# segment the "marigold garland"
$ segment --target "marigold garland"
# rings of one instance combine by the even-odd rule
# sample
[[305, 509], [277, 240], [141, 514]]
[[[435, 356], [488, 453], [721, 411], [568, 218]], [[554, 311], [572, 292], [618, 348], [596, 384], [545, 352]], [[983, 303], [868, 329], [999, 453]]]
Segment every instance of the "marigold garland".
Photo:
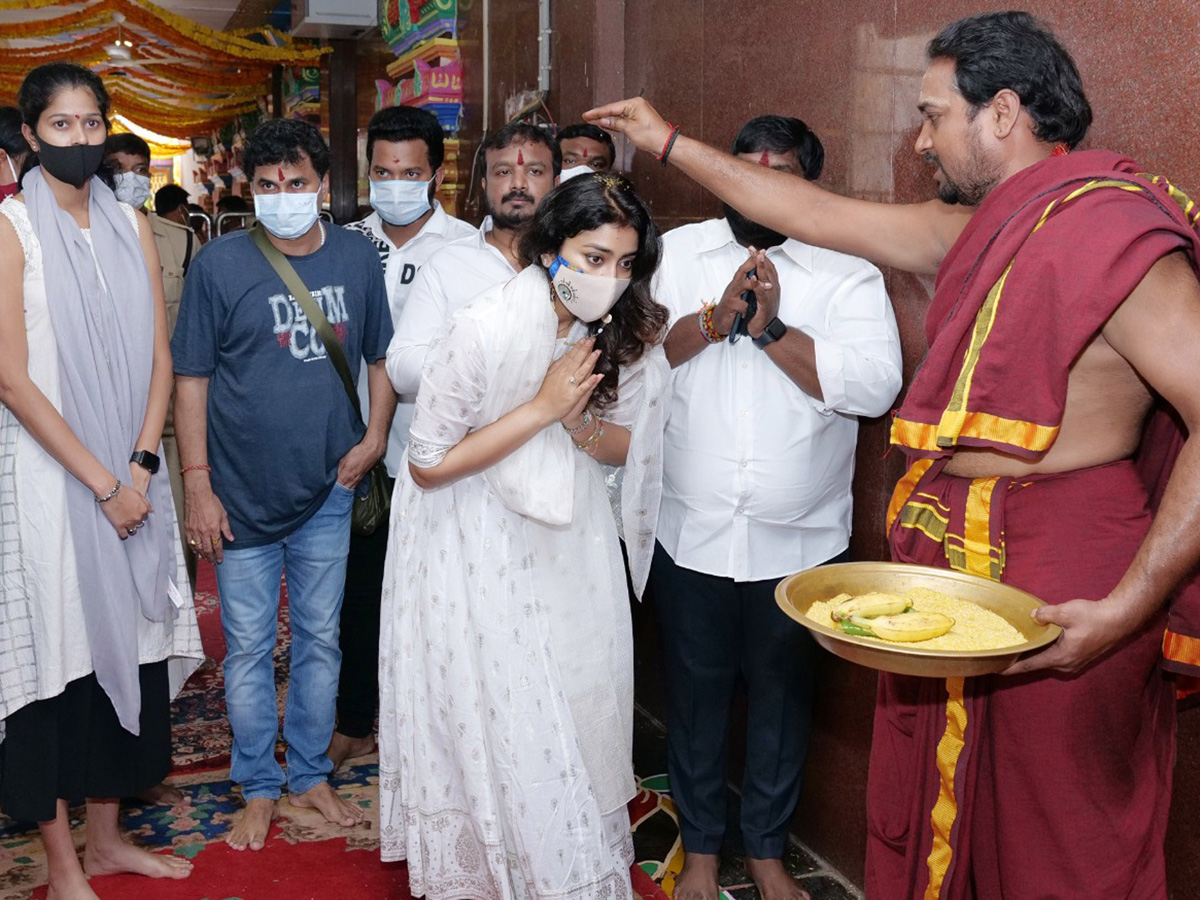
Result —
[[[126, 21], [176, 45], [187, 45], [210, 54], [213, 50], [234, 60], [266, 61], [296, 65], [318, 62], [332, 48], [303, 48], [290, 42], [285, 46], [272, 46], [255, 42], [237, 34], [220, 32], [199, 25], [145, 0], [99, 0], [83, 10], [48, 20], [44, 19], [5, 27], [5, 37], [11, 32], [16, 36], [51, 36], [57, 33], [68, 34], [79, 27], [78, 21], [98, 21], [117, 12], [125, 16]], [[0, 9], [33, 9], [75, 5], [79, 0], [0, 0]], [[53, 22], [59, 23], [60, 31], [44, 30]]]
[[[115, 107], [142, 125], [166, 136], [184, 138], [197, 132], [218, 129], [238, 117], [258, 109], [261, 97], [269, 91], [269, 77], [274, 65], [316, 65], [331, 48], [303, 47], [269, 26], [226, 32], [213, 31], [145, 0], [82, 0], [86, 5], [66, 13], [4, 26], [0, 44], [0, 95], [14, 97], [27, 70], [46, 61], [66, 59], [98, 69], [113, 98]], [[78, 7], [81, 0], [0, 0], [0, 10]], [[135, 41], [137, 58], [126, 60], [111, 56], [110, 45], [120, 39]], [[11, 41], [53, 38], [59, 34], [65, 39], [50, 46], [12, 47]], [[125, 18], [116, 25], [117, 14]]]

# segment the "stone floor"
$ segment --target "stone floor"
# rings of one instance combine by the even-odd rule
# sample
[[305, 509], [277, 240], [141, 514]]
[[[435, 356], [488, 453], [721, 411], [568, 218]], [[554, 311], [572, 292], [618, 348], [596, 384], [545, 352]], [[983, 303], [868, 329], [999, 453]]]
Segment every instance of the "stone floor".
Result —
[[[784, 860], [788, 869], [814, 900], [862, 900], [862, 895], [843, 875], [798, 841], [794, 840]], [[720, 868], [720, 882], [727, 898], [734, 900], [759, 900], [760, 894], [747, 874], [737, 826], [740, 797], [731, 787], [729, 792], [728, 817], [730, 822]], [[635, 715], [634, 750], [635, 770], [643, 777], [656, 773], [665, 773], [667, 768], [666, 733], [663, 725], [639, 708]], [[638, 859], [651, 858], [655, 852], [640, 845], [639, 834], [635, 831], [635, 849]]]

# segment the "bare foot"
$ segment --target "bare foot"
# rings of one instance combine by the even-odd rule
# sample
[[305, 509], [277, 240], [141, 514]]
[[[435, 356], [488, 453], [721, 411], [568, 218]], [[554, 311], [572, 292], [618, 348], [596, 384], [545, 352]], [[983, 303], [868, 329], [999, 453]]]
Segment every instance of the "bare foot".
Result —
[[59, 875], [50, 874], [50, 881], [47, 893], [47, 900], [100, 900], [88, 884], [87, 877], [76, 865], [76, 871]]
[[83, 869], [89, 876], [108, 875], [123, 873], [138, 874], [153, 878], [184, 879], [192, 873], [193, 865], [189, 860], [172, 855], [155, 854], [119, 839], [102, 843], [90, 840], [85, 847]]
[[363, 812], [361, 808], [337, 795], [328, 782], [321, 782], [304, 793], [296, 794], [289, 794], [289, 802], [296, 807], [317, 809], [328, 822], [348, 827], [356, 824], [362, 820]]
[[276, 799], [266, 797], [247, 800], [244, 808], [227, 833], [225, 840], [235, 850], [244, 850], [248, 848], [254, 851], [262, 850], [272, 821], [279, 816]]
[[763, 900], [810, 900], [810, 895], [804, 891], [787, 871], [780, 859], [755, 859], [749, 857], [745, 860], [748, 872], [755, 883]]
[[675, 881], [674, 900], [718, 900], [720, 892], [718, 880], [719, 858], [717, 854], [686, 853], [682, 870]]
[[335, 730], [326, 754], [333, 764], [332, 772], [336, 772], [346, 760], [368, 755], [376, 750], [376, 742], [372, 734], [359, 738], [349, 737]]
[[183, 802], [184, 796], [180, 789], [163, 782], [138, 794], [138, 799], [148, 804], [172, 807]]

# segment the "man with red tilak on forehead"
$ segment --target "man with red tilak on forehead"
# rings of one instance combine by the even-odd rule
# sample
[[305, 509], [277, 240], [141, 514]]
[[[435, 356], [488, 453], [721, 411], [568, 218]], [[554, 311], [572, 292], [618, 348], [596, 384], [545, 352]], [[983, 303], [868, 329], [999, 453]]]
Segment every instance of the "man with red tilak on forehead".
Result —
[[970, 572], [1026, 589], [1048, 602], [1034, 617], [1064, 627], [1058, 643], [995, 676], [943, 680], [881, 676], [868, 789], [867, 895], [871, 898], [1162, 898], [1166, 895], [1164, 848], [1174, 749], [1174, 690], [1161, 669], [1183, 671], [1200, 666], [1200, 616], [1190, 575], [1200, 557], [1200, 442], [1183, 437], [1200, 426], [1200, 304], [1195, 208], [1179, 191], [1118, 153], [1074, 150], [1093, 119], [1075, 63], [1051, 33], [1025, 12], [980, 14], [951, 24], [932, 40], [918, 105], [924, 119], [915, 149], [936, 167], [939, 200], [905, 206], [848, 199], [729, 158], [678, 134], [641, 99], [616, 103], [584, 115], [669, 160], [750, 217], [788, 234], [938, 279], [925, 330], [931, 346], [896, 417], [891, 437], [911, 461], [891, 503], [888, 519], [893, 558]]
[[[674, 395], [664, 442], [664, 484], [651, 582], [667, 652], [669, 775], [687, 858], [675, 887], [675, 900], [716, 900], [718, 857], [725, 831], [726, 742], [731, 701], [740, 674], [747, 684], [747, 746], [740, 818], [748, 868], [764, 900], [789, 900], [805, 896], [781, 863], [800, 790], [814, 696], [815, 646], [807, 632], [774, 604], [774, 585], [785, 575], [845, 557], [849, 542], [853, 464], [859, 415], [879, 416], [889, 408], [901, 384], [901, 353], [896, 325], [879, 270], [861, 259], [788, 239], [725, 206], [726, 218], [685, 225], [666, 234], [654, 295], [673, 315], [664, 350], [674, 371]], [[752, 119], [733, 142], [733, 155], [800, 180], [818, 178], [825, 158], [820, 141], [800, 120], [774, 115]]]
[[509, 280], [524, 266], [516, 249], [522, 232], [543, 197], [558, 183], [562, 158], [554, 141], [542, 130], [524, 122], [512, 122], [486, 137], [480, 144], [483, 172], [479, 184], [489, 214], [470, 236], [448, 243], [429, 256], [416, 275], [387, 353], [387, 371], [397, 392], [402, 396], [416, 394], [426, 353], [442, 325], [453, 313], [491, 287]]
[[[444, 177], [444, 137], [438, 119], [428, 110], [402, 106], [382, 109], [372, 116], [367, 126], [367, 157], [371, 215], [346, 227], [367, 236], [380, 253], [392, 321], [395, 326], [407, 303], [417, 275], [428, 258], [448, 243], [473, 236], [477, 229], [447, 213], [435, 197]], [[342, 657], [337, 706], [337, 725], [327, 753], [336, 770], [345, 761], [374, 751], [374, 729], [379, 689], [377, 679], [381, 597], [390, 524], [385, 520], [369, 535], [351, 534], [339, 635]], [[399, 394], [384, 461], [391, 481], [399, 473], [414, 409], [414, 393]], [[359, 400], [365, 415], [370, 406], [365, 369], [359, 380]]]

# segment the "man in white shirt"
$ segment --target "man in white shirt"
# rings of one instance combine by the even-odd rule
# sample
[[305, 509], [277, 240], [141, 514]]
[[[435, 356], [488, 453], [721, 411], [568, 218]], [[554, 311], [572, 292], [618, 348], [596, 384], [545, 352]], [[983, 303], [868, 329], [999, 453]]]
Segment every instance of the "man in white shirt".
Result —
[[[449, 242], [475, 234], [475, 228], [447, 214], [434, 197], [443, 180], [444, 134], [435, 116], [424, 109], [398, 107], [379, 110], [368, 123], [367, 153], [372, 214], [345, 227], [365, 234], [378, 249], [384, 269], [388, 301], [394, 325], [399, 319], [419, 269], [432, 253]], [[389, 526], [385, 522], [370, 535], [351, 534], [339, 635], [342, 657], [337, 706], [337, 726], [327, 752], [336, 769], [344, 760], [372, 752], [378, 693], [377, 677], [380, 603]], [[410, 394], [400, 395], [388, 439], [385, 463], [390, 478], [395, 479], [404, 451], [415, 398]], [[360, 377], [358, 388], [364, 416], [370, 415], [366, 377]]]
[[387, 370], [396, 390], [402, 395], [416, 394], [426, 353], [434, 336], [450, 315], [490, 287], [513, 277], [524, 265], [517, 248], [523, 226], [531, 219], [539, 202], [558, 182], [562, 160], [557, 144], [539, 128], [523, 123], [510, 123], [482, 141], [484, 172], [481, 182], [489, 213], [476, 233], [442, 248], [428, 259], [417, 274], [387, 354]]
[[[726, 206], [726, 218], [684, 226], [666, 234], [655, 297], [673, 313], [665, 350], [675, 372], [673, 403], [664, 443], [664, 486], [651, 584], [663, 631], [667, 657], [669, 774], [687, 857], [675, 891], [676, 900], [717, 900], [718, 855], [725, 832], [725, 752], [730, 703], [740, 674], [748, 691], [747, 745], [741, 819], [748, 869], [765, 900], [806, 897], [782, 865], [789, 821], [798, 801], [811, 719], [815, 647], [805, 630], [778, 610], [773, 587], [786, 575], [848, 556], [857, 417], [886, 413], [901, 386], [901, 352], [896, 324], [880, 271], [861, 259], [807, 245], [762, 228]], [[734, 155], [811, 180], [820, 174], [824, 152], [816, 136], [798, 119], [767, 115], [747, 122], [734, 141]], [[753, 295], [755, 312], [742, 297]]]

